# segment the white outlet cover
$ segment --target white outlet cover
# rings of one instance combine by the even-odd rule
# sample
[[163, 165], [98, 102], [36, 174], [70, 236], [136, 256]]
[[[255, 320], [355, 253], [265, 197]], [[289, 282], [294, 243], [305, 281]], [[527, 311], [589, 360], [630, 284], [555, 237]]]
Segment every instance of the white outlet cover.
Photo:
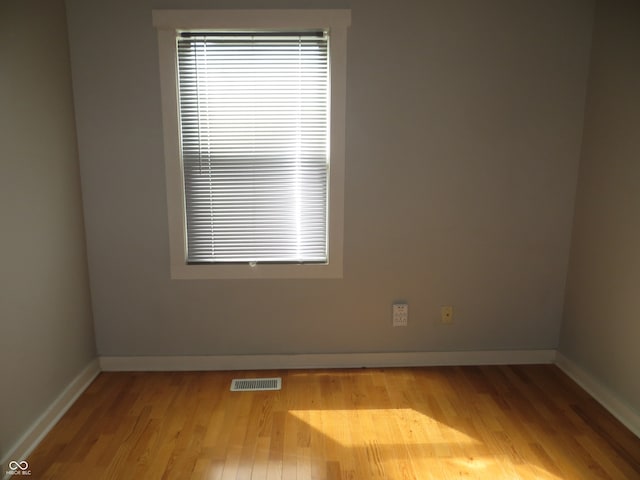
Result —
[[408, 304], [393, 304], [393, 326], [408, 326]]

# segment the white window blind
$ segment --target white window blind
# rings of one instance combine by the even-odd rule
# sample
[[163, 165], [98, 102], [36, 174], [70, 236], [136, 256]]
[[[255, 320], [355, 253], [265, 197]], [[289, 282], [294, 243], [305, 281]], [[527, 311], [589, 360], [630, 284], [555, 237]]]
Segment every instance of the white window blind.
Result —
[[192, 263], [243, 263], [247, 262], [302, 263], [326, 263], [328, 259], [327, 237], [328, 209], [328, 105], [329, 97], [328, 38], [324, 32], [296, 33], [263, 33], [184, 33], [178, 37], [178, 87], [182, 162], [183, 166], [187, 232], [187, 262]]

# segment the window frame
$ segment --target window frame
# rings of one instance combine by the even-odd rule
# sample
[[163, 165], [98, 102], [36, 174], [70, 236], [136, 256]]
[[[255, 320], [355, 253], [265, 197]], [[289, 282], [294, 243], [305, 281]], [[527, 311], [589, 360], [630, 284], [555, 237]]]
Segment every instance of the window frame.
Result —
[[[170, 270], [172, 279], [233, 279], [268, 278], [342, 278], [343, 263], [345, 139], [347, 29], [351, 20], [350, 10], [152, 10], [153, 25], [157, 30], [158, 42], [165, 164], [170, 252]], [[329, 33], [330, 100], [329, 117], [328, 236], [327, 240], [328, 262], [324, 264], [187, 264], [187, 236], [183, 169], [180, 151], [180, 133], [177, 82], [177, 57], [176, 40], [181, 31], [209, 30], [246, 31], [255, 30], [292, 31], [326, 29]]]

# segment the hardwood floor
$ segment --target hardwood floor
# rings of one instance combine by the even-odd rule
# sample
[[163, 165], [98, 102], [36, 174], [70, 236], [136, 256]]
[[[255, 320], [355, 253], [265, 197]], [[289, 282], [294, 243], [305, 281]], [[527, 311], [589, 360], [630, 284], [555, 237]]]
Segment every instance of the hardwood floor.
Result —
[[[72, 407], [28, 459], [33, 478], [90, 479], [417, 479], [608, 479], [640, 479], [640, 440], [627, 430], [555, 366], [441, 367], [436, 368], [235, 372], [148, 373], [102, 373]], [[231, 378], [282, 376], [282, 391], [250, 392], [229, 392]]]

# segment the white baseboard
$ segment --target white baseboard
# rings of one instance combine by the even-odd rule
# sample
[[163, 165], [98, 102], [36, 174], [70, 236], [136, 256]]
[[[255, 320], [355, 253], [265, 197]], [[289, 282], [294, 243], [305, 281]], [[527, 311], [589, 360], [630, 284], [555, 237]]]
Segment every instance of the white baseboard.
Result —
[[26, 459], [45, 436], [55, 425], [101, 371], [98, 359], [94, 359], [76, 376], [54, 401], [40, 416], [14, 445], [9, 451], [6, 457], [0, 463], [0, 467], [4, 471], [0, 471], [4, 478], [10, 478], [13, 476], [5, 475], [5, 470], [9, 462], [13, 460], [18, 461], [22, 461]]
[[270, 355], [189, 356], [100, 356], [100, 366], [103, 371], [191, 371], [214, 370], [272, 370], [277, 369], [391, 367], [512, 364], [551, 364], [555, 358], [555, 350], [506, 350], [500, 351], [432, 352], [329, 354]]
[[615, 417], [637, 436], [640, 438], [640, 415], [633, 410], [612, 391], [593, 376], [587, 372], [570, 359], [558, 352], [556, 356], [555, 364], [604, 407]]

